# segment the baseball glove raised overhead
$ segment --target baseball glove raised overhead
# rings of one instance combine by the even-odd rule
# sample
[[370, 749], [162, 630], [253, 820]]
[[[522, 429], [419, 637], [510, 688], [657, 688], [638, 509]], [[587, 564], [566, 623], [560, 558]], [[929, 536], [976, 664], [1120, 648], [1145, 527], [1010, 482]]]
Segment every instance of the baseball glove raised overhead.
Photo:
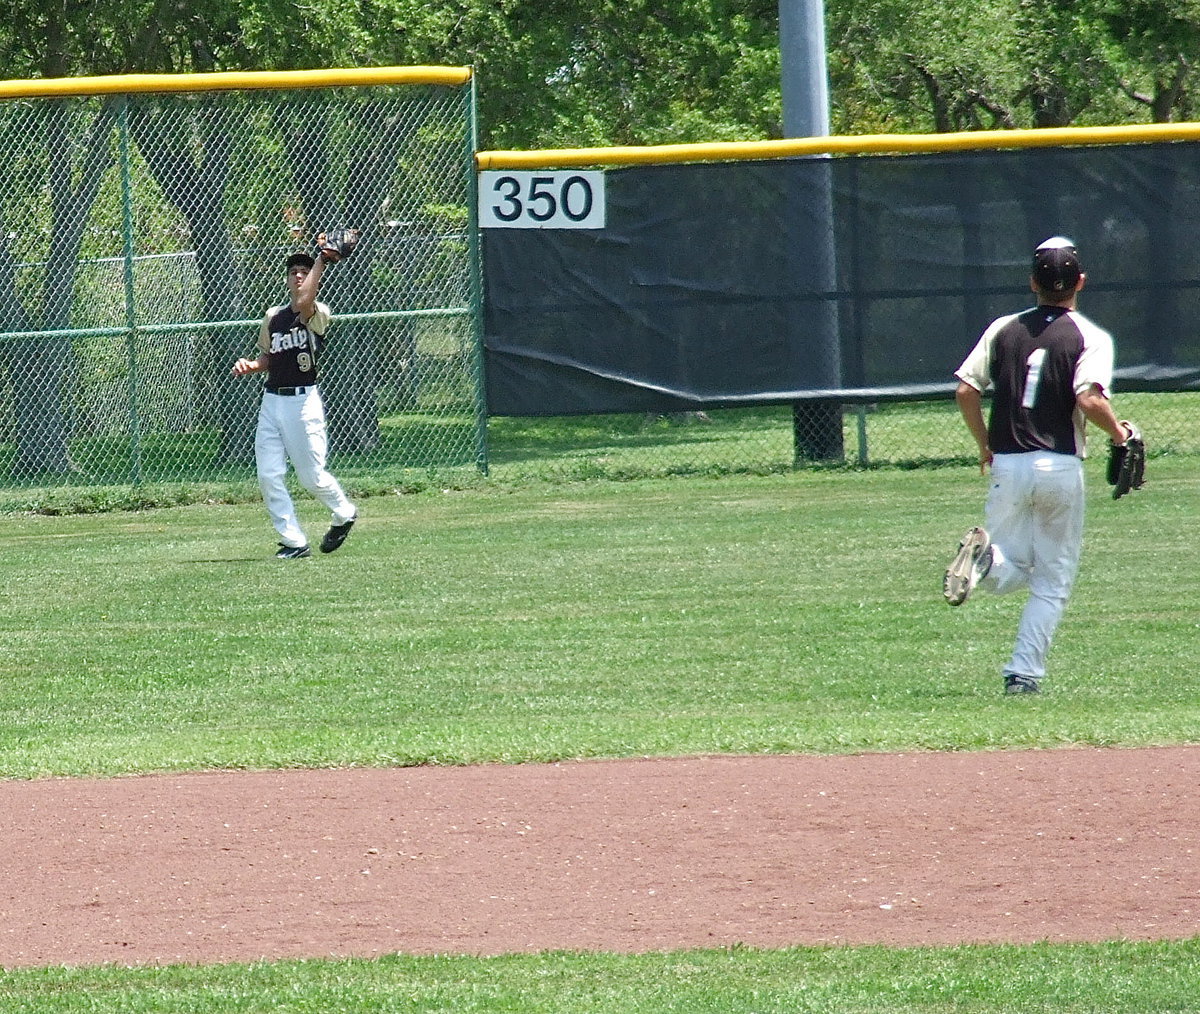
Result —
[[349, 258], [353, 253], [359, 241], [360, 233], [358, 229], [338, 227], [327, 232], [320, 233], [316, 240], [317, 255], [324, 261], [328, 263], [334, 263]]
[[1132, 422], [1121, 420], [1122, 424], [1128, 429], [1130, 435], [1124, 443], [1117, 443], [1110, 441], [1107, 469], [1107, 482], [1114, 487], [1112, 495], [1113, 499], [1117, 499], [1134, 489], [1141, 488], [1144, 482], [1145, 454], [1145, 443], [1141, 432]]

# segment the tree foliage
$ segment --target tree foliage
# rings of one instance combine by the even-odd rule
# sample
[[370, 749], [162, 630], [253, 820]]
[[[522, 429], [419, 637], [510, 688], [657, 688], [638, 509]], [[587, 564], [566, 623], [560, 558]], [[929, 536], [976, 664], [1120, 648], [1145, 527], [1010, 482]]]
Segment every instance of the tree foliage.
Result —
[[1200, 43], [1200, 4], [1195, 0], [1167, 5], [1153, 0], [984, 0], [968, 5], [952, 0], [933, 0], [917, 5], [908, 0], [835, 0], [829, 7], [828, 28], [837, 132], [860, 133], [875, 129], [940, 131], [1173, 120], [1190, 116], [1194, 78], [1193, 55]]
[[[469, 64], [477, 70], [482, 147], [532, 147], [774, 137], [782, 130], [777, 0], [444, 0], [362, 0], [354, 5], [332, 0], [92, 0], [88, 3], [0, 0], [0, 46], [11, 77], [417, 64]], [[1200, 0], [974, 0], [825, 0], [834, 132], [921, 131], [1182, 119], [1193, 114], [1195, 55], [1200, 48]]]
[[1200, 0], [1177, 0], [1169, 4], [1154, 0], [1110, 0], [1102, 6], [1101, 15], [1106, 30], [1108, 50], [1118, 75], [1119, 85], [1124, 94], [1147, 110], [1155, 122], [1189, 119], [1194, 115], [1196, 103], [1193, 85], [1196, 58], [1200, 51]]

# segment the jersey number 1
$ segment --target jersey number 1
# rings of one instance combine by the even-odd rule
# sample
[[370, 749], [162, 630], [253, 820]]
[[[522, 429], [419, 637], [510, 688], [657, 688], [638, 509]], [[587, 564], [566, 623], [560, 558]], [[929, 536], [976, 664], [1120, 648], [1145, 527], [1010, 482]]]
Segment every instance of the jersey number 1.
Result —
[[1026, 409], [1032, 409], [1036, 401], [1037, 391], [1046, 354], [1046, 349], [1035, 349], [1028, 358], [1023, 400], [1022, 407]]

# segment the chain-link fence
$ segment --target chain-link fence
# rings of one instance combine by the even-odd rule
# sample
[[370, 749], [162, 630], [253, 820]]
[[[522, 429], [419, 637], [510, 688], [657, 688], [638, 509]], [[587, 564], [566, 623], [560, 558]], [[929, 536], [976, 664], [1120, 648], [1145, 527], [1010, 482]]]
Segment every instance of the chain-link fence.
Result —
[[[365, 84], [110, 90], [102, 94], [7, 95], [0, 86], [0, 119], [10, 148], [0, 171], [0, 493], [8, 506], [37, 502], [41, 491], [72, 488], [253, 483], [253, 435], [262, 379], [231, 377], [232, 361], [254, 351], [261, 314], [286, 296], [284, 259], [330, 225], [356, 225], [364, 231], [358, 253], [328, 271], [320, 295], [336, 316], [321, 375], [331, 428], [331, 466], [351, 489], [402, 485], [443, 472], [569, 478], [777, 471], [832, 461], [869, 466], [969, 462], [975, 453], [951, 399], [806, 406], [783, 405], [682, 413], [486, 418], [480, 364], [480, 277], [474, 213], [473, 110], [469, 71], [454, 79], [375, 81]], [[1153, 453], [1197, 454], [1200, 444], [1190, 423], [1200, 402], [1196, 391], [1120, 394], [1117, 411], [1142, 425]]]
[[233, 378], [230, 366], [241, 355], [253, 356], [264, 310], [287, 299], [285, 258], [295, 250], [312, 250], [314, 234], [341, 224], [363, 230], [356, 255], [327, 271], [320, 296], [336, 317], [321, 371], [336, 469], [349, 480], [429, 466], [485, 467], [478, 333], [479, 285], [473, 210], [473, 101], [468, 70], [428, 82], [312, 87], [253, 87], [195, 91], [137, 91], [5, 99], [0, 105], [7, 150], [0, 181], [0, 484], [13, 487], [233, 479], [253, 476], [253, 438], [262, 378]]
[[[977, 452], [952, 399], [935, 401], [889, 402], [840, 406], [843, 448], [835, 459], [818, 461], [803, 454], [806, 447], [818, 436], [795, 430], [808, 418], [786, 406], [747, 408], [668, 414], [626, 414], [547, 418], [497, 418], [490, 421], [489, 440], [492, 475], [510, 480], [525, 477], [575, 479], [598, 477], [624, 478], [637, 476], [775, 472], [840, 463], [851, 466], [916, 467], [974, 463]], [[1150, 454], [1200, 454], [1200, 439], [1192, 422], [1200, 413], [1200, 392], [1120, 393], [1119, 386], [1113, 403], [1121, 416], [1135, 420], [1146, 435]], [[1091, 454], [1103, 453], [1106, 437], [1090, 426]]]

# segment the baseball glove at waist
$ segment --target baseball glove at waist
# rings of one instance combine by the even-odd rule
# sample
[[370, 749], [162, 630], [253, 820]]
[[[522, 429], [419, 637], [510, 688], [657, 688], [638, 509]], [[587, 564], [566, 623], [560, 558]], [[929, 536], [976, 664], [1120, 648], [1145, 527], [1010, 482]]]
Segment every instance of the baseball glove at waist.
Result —
[[1112, 495], [1115, 500], [1133, 490], [1143, 487], [1146, 454], [1144, 438], [1140, 430], [1132, 422], [1121, 420], [1122, 424], [1128, 429], [1130, 435], [1124, 443], [1117, 443], [1110, 441], [1107, 468], [1107, 482], [1114, 487]]

